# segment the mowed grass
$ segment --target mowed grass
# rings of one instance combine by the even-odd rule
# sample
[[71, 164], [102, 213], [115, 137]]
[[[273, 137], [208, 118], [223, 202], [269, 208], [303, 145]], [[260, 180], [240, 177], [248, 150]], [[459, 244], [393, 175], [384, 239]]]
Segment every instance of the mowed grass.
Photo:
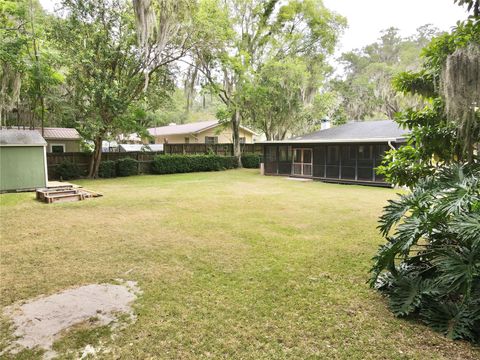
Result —
[[[467, 343], [449, 341], [419, 323], [395, 318], [389, 311], [385, 300], [366, 285], [371, 259], [382, 240], [376, 228], [378, 217], [387, 200], [395, 197], [395, 191], [390, 189], [294, 181], [279, 177], [261, 177], [256, 170], [233, 170], [224, 172], [135, 177], [76, 182], [88, 188], [103, 193], [105, 197], [81, 202], [47, 205], [35, 201], [32, 193], [1, 195], [1, 305], [5, 306], [43, 294], [51, 294], [69, 287], [126, 279], [136, 281], [143, 292], [135, 304], [136, 322], [118, 330], [84, 328], [69, 333], [55, 345], [62, 358], [76, 358], [83, 345], [101, 343], [104, 350], [98, 358], [139, 359], [335, 359], [479, 359], [480, 350]], [[2, 321], [2, 347], [7, 344], [12, 331], [5, 317]], [[39, 358], [40, 352], [24, 351], [18, 358]]]

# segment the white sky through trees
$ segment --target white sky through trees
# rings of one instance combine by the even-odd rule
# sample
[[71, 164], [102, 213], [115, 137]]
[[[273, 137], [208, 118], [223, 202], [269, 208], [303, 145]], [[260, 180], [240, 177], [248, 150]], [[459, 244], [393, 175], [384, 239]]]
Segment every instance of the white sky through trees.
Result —
[[443, 31], [450, 31], [457, 21], [466, 19], [468, 15], [465, 8], [454, 4], [452, 0], [324, 0], [324, 6], [346, 17], [348, 22], [348, 28], [345, 32], [339, 44], [339, 52], [344, 52], [357, 48], [361, 48], [376, 41], [380, 35], [380, 31], [393, 26], [399, 29], [402, 37], [413, 35], [418, 27], [427, 24], [431, 24]]
[[[376, 41], [380, 35], [380, 31], [392, 26], [399, 28], [402, 36], [408, 36], [414, 34], [416, 29], [421, 26], [429, 23], [444, 31], [449, 31], [456, 22], [467, 18], [467, 13], [464, 7], [456, 6], [452, 0], [323, 0], [325, 5], [330, 9], [346, 17], [348, 21], [348, 27], [340, 41], [337, 53], [343, 52], [362, 47]], [[43, 7], [49, 11], [53, 11], [59, 0], [39, 0]]]
[[[466, 19], [468, 15], [465, 7], [461, 7], [453, 3], [453, 0], [323, 0], [326, 7], [346, 17], [348, 22], [348, 26], [337, 45], [335, 56], [329, 62], [334, 66], [336, 75], [343, 75], [343, 66], [335, 60], [343, 53], [355, 49], [359, 49], [378, 40], [381, 35], [381, 31], [391, 27], [398, 28], [402, 37], [412, 36], [421, 25], [431, 24], [441, 31], [450, 31], [457, 21]], [[47, 11], [53, 11], [59, 4], [61, 0], [38, 0]]]

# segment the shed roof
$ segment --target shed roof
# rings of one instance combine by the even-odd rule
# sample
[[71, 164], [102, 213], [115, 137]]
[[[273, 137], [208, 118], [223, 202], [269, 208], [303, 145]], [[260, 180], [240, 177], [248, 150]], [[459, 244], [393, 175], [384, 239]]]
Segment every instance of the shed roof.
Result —
[[[81, 137], [77, 130], [73, 128], [64, 128], [48, 127], [44, 127], [44, 133], [43, 137], [46, 139], [51, 139], [74, 140], [79, 140], [82, 138]], [[40, 132], [41, 135], [41, 128], [36, 128], [36, 130]]]
[[[150, 128], [149, 127], [148, 132], [153, 136], [176, 135], [190, 134], [194, 134], [219, 126], [220, 124], [218, 120], [210, 120], [208, 121], [204, 121], [192, 123], [176, 125], [169, 125], [160, 127]], [[241, 126], [242, 129], [251, 133], [255, 135], [255, 132], [245, 127]]]
[[375, 121], [351, 122], [337, 127], [321, 130], [286, 140], [280, 142], [295, 142], [324, 143], [335, 142], [339, 143], [358, 142], [380, 142], [395, 141], [400, 142], [405, 140], [405, 137], [410, 131], [400, 128], [398, 124], [392, 120], [378, 120]]
[[46, 146], [47, 144], [40, 134], [40, 133], [34, 130], [3, 129], [0, 129], [0, 146]]

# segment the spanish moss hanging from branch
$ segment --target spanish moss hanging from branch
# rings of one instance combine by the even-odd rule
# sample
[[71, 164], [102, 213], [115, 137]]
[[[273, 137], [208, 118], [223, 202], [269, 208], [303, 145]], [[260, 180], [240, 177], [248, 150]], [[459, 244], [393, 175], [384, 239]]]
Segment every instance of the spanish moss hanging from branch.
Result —
[[[133, 0], [133, 5], [136, 21], [139, 46], [141, 50], [143, 58], [154, 67], [166, 59], [165, 51], [169, 44], [174, 42], [177, 49], [182, 53], [186, 47], [189, 31], [187, 31], [188, 25], [185, 15], [190, 8], [195, 3], [194, 0]], [[147, 90], [150, 70], [147, 68], [145, 72], [145, 83], [144, 90]]]
[[152, 0], [133, 0], [133, 6], [136, 18], [138, 39], [140, 45], [142, 49], [146, 47], [149, 37], [151, 37], [155, 30], [157, 20], [156, 19], [155, 13], [152, 8]]
[[463, 147], [463, 151], [470, 163], [473, 159], [473, 155], [474, 147], [480, 140], [480, 45], [473, 43], [466, 47], [458, 49], [452, 54], [447, 57], [442, 73], [442, 92], [445, 100], [447, 117], [451, 121], [457, 123], [458, 129], [458, 141]]

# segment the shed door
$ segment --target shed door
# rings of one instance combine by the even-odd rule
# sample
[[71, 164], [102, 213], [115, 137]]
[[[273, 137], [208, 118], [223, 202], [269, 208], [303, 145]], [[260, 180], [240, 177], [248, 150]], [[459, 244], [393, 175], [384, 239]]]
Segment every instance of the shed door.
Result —
[[294, 153], [292, 167], [292, 175], [308, 176], [312, 176], [313, 159], [312, 148], [294, 148]]

